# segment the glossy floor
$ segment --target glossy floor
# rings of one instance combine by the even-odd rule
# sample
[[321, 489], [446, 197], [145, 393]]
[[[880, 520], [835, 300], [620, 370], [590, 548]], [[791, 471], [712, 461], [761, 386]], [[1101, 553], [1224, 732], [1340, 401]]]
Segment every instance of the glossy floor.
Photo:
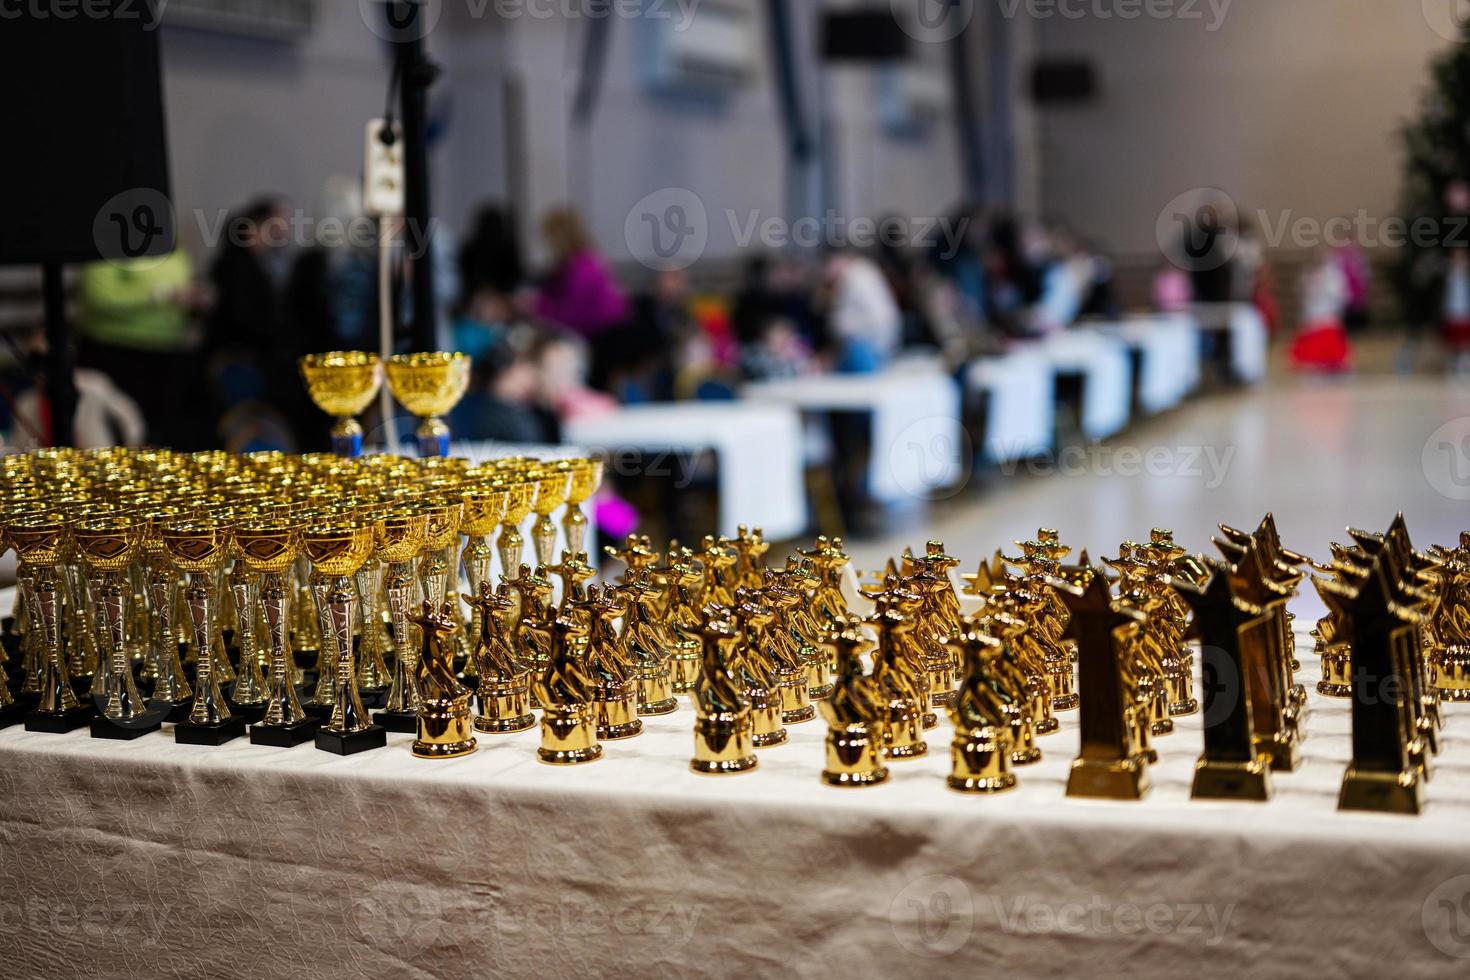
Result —
[[[1194, 551], [1209, 550], [1209, 537], [1219, 521], [1250, 529], [1266, 511], [1273, 511], [1286, 545], [1316, 557], [1326, 556], [1328, 542], [1344, 540], [1345, 526], [1381, 529], [1402, 509], [1417, 546], [1453, 542], [1470, 524], [1470, 383], [1439, 377], [1375, 376], [1335, 380], [1279, 377], [1257, 389], [1203, 397], [1135, 427], [1118, 439], [1065, 451], [1057, 461], [976, 476], [981, 484], [931, 508], [927, 517], [874, 540], [853, 542], [850, 549], [858, 569], [872, 569], [908, 544], [921, 549], [925, 536], [941, 538], [968, 569], [999, 545], [1014, 553], [1013, 539], [1032, 537], [1038, 526], [1058, 527], [1066, 544], [1088, 548], [1092, 557], [1115, 554], [1120, 540], [1147, 538], [1150, 527], [1172, 527], [1180, 544]], [[1301, 601], [1306, 607], [1318, 601], [1309, 588]]]

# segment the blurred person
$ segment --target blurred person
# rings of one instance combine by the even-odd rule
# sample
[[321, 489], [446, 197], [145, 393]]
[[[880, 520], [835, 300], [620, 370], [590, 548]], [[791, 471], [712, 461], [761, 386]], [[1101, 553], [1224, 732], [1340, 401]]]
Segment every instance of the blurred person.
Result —
[[326, 180], [318, 207], [315, 240], [294, 262], [285, 288], [287, 316], [299, 350], [304, 354], [332, 350], [377, 349], [379, 332], [377, 230], [364, 211], [360, 179], [346, 175], [334, 175]]
[[742, 346], [741, 365], [744, 375], [753, 380], [787, 379], [814, 373], [818, 366], [810, 347], [795, 328], [791, 321], [782, 316], [773, 316], [765, 323], [756, 339]]
[[491, 353], [494, 348], [507, 342], [507, 336], [517, 321], [510, 297], [490, 288], [480, 288], [472, 292], [464, 301], [453, 321], [451, 332], [454, 349], [476, 359]]
[[537, 398], [542, 407], [553, 414], [562, 423], [601, 416], [616, 409], [618, 403], [605, 393], [587, 386], [588, 358], [586, 343], [570, 335], [547, 334], [541, 340], [534, 353], [537, 371]]
[[1442, 339], [1454, 357], [1453, 370], [1459, 374], [1470, 373], [1470, 252], [1463, 248], [1455, 248], [1448, 251], [1441, 306], [1440, 330]]
[[1041, 270], [1041, 292], [1025, 317], [1031, 335], [1044, 335], [1069, 328], [1078, 319], [1095, 281], [1094, 260], [1067, 234], [1059, 232], [1049, 237], [1050, 260], [1042, 262], [1039, 254], [1034, 256]]
[[827, 325], [835, 350], [834, 368], [842, 373], [872, 373], [880, 370], [890, 362], [898, 350], [902, 336], [902, 315], [883, 274], [872, 260], [852, 252], [837, 252], [828, 258], [824, 268], [825, 291], [828, 298], [826, 314]]
[[628, 301], [605, 260], [596, 250], [580, 217], [571, 208], [557, 208], [548, 212], [542, 220], [541, 233], [552, 258], [551, 269], [541, 284], [533, 304], [536, 315], [587, 339], [628, 321], [630, 312]]
[[[110, 380], [108, 373], [79, 366], [74, 373], [77, 401], [74, 423], [74, 446], [83, 449], [142, 444], [146, 435], [146, 419], [131, 398]], [[10, 437], [5, 443], [11, 448], [25, 452], [57, 443], [51, 424], [51, 411], [45, 395], [45, 369], [47, 345], [44, 333], [36, 328], [18, 337], [19, 351], [31, 380], [30, 386], [15, 395]]]
[[1290, 350], [1290, 359], [1294, 370], [1333, 373], [1349, 370], [1352, 365], [1352, 353], [1342, 321], [1342, 314], [1348, 300], [1349, 290], [1347, 279], [1331, 249], [1321, 249], [1303, 272], [1300, 289], [1302, 302], [1301, 323]]
[[509, 299], [515, 296], [524, 283], [525, 272], [515, 211], [508, 205], [485, 203], [477, 211], [469, 233], [461, 242], [459, 252], [459, 275], [462, 305], [467, 304], [472, 296], [485, 292]]
[[1334, 248], [1334, 256], [1347, 282], [1347, 295], [1343, 316], [1344, 327], [1351, 333], [1362, 330], [1369, 324], [1370, 316], [1369, 306], [1371, 283], [1371, 268], [1366, 253], [1357, 243], [1351, 241]]
[[181, 249], [162, 257], [96, 262], [81, 266], [77, 285], [79, 305], [77, 319], [78, 365], [100, 371], [141, 410], [151, 441], [178, 445], [180, 394], [188, 380], [188, 349], [191, 314], [207, 305], [207, 291], [194, 283], [191, 261]]
[[783, 256], [758, 253], [746, 259], [742, 270], [741, 283], [732, 308], [731, 321], [736, 340], [742, 344], [757, 341], [773, 317], [785, 317], [811, 348], [825, 347], [825, 336], [812, 300], [812, 290], [807, 268], [799, 262]]
[[1155, 272], [1152, 283], [1152, 296], [1154, 309], [1162, 313], [1178, 313], [1187, 312], [1193, 300], [1193, 285], [1190, 275], [1171, 262], [1164, 261]]
[[535, 330], [522, 328], [503, 335], [498, 342], [486, 347], [473, 359], [471, 383], [465, 395], [449, 414], [448, 422], [456, 437], [469, 441], [489, 440], [541, 445], [560, 442], [560, 427], [557, 418], [541, 406], [538, 397], [540, 386], [539, 369], [533, 351]]

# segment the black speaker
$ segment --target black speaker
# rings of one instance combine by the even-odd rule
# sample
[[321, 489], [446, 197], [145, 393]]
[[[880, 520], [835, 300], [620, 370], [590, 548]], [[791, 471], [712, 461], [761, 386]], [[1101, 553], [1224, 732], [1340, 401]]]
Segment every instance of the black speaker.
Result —
[[1067, 59], [1058, 58], [1039, 61], [1033, 68], [1031, 82], [1031, 93], [1033, 101], [1039, 104], [1076, 104], [1090, 102], [1098, 96], [1098, 86], [1095, 68], [1091, 62], [1081, 59]]
[[827, 12], [823, 14], [820, 46], [825, 60], [866, 62], [900, 60], [908, 55], [907, 37], [890, 6], [843, 11]]
[[0, 264], [62, 263], [162, 254], [174, 249], [176, 231], [170, 204], [156, 6], [153, 0], [93, 0], [70, 7], [70, 17], [47, 5], [22, 5], [0, 30], [0, 113], [5, 149], [0, 155]]

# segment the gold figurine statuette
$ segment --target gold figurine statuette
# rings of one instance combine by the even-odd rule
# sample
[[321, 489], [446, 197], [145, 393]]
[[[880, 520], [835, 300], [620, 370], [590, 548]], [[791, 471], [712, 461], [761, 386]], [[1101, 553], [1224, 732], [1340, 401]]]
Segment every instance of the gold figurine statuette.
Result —
[[417, 719], [417, 737], [411, 745], [412, 754], [417, 758], [438, 759], [466, 755], [475, 751], [478, 746], [472, 732], [470, 704], [472, 692], [456, 678], [453, 667], [453, 646], [450, 639], [457, 631], [447, 602], [436, 609], [425, 599], [421, 614], [412, 620], [421, 630], [422, 648], [415, 668], [422, 699]]

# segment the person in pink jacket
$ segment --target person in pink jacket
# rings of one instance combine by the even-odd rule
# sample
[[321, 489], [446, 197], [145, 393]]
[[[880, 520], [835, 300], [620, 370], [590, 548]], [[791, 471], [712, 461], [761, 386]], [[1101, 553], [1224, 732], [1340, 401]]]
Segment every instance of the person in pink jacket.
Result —
[[629, 318], [631, 305], [602, 256], [598, 254], [579, 216], [570, 208], [559, 208], [548, 212], [541, 222], [541, 233], [553, 257], [553, 267], [535, 296], [534, 311], [537, 316], [589, 339], [607, 330], [624, 324]]

